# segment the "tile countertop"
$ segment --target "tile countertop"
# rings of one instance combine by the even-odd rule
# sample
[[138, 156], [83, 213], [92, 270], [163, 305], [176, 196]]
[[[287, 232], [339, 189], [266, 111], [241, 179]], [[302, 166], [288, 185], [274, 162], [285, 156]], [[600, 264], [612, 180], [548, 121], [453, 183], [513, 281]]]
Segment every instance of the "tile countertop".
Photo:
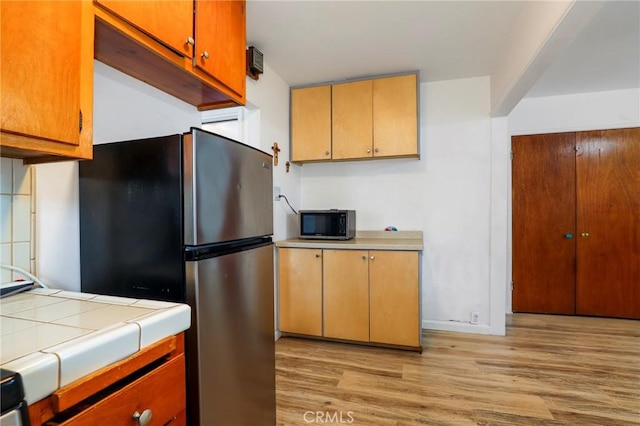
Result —
[[291, 248], [343, 249], [362, 250], [391, 250], [414, 251], [420, 251], [424, 249], [422, 231], [357, 231], [355, 239], [347, 240], [326, 240], [304, 239], [290, 239], [275, 242], [276, 247]]
[[177, 334], [189, 328], [191, 320], [190, 307], [185, 304], [117, 297], [49, 289], [36, 289], [0, 299], [0, 367], [21, 373], [23, 380], [27, 403], [31, 404], [49, 395], [56, 390], [101, 368], [125, 358], [166, 337]]

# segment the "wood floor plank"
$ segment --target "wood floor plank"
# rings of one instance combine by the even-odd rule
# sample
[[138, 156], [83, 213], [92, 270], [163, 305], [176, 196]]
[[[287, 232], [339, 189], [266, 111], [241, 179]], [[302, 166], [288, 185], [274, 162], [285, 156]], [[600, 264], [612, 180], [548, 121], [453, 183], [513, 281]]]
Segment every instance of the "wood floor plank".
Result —
[[[640, 321], [526, 314], [515, 314], [508, 317], [507, 335], [503, 337], [435, 331], [423, 331], [423, 353], [295, 338], [281, 338], [276, 345], [276, 370], [277, 416], [279, 425], [330, 424], [383, 425], [609, 425], [640, 425]], [[324, 416], [321, 421], [307, 421], [316, 415]]]

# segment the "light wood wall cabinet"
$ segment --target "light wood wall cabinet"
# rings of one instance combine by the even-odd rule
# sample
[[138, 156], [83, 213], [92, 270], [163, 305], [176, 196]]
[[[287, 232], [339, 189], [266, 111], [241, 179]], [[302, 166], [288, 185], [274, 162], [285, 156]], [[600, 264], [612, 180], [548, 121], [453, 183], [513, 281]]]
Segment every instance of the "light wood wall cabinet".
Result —
[[93, 67], [93, 47], [94, 33], [92, 4], [87, 2], [27, 1], [1, 1], [0, 5], [1, 11], [1, 86], [2, 102], [0, 132], [0, 154], [6, 157], [23, 158], [28, 163], [32, 163], [70, 159], [87, 159], [92, 157]]
[[297, 142], [292, 144], [291, 149], [292, 161], [297, 162], [324, 160], [331, 160], [331, 87], [330, 85], [291, 90], [291, 113], [292, 117], [291, 126], [292, 140]]
[[300, 248], [279, 248], [280, 268], [279, 272], [280, 290], [280, 331], [285, 333], [319, 336], [329, 339], [336, 339], [406, 347], [421, 351], [421, 336], [419, 300], [419, 260], [417, 251], [304, 249]]
[[322, 250], [316, 249], [298, 249], [280, 248], [279, 253], [279, 325], [280, 331], [285, 332], [318, 336], [322, 336]]
[[245, 0], [205, 0], [169, 2], [106, 0], [95, 0], [96, 30], [95, 57], [100, 61], [172, 95], [203, 110], [245, 104], [246, 84], [246, 22]]
[[[69, 426], [118, 425], [138, 424], [186, 426], [186, 392], [184, 342], [184, 333], [164, 339], [121, 361], [104, 368], [88, 376], [59, 389], [52, 395], [29, 406], [29, 415], [32, 426], [50, 425]], [[136, 414], [142, 417], [136, 421]], [[149, 416], [152, 422], [145, 422]]]
[[292, 161], [300, 163], [313, 161], [352, 160], [379, 158], [419, 157], [418, 128], [418, 88], [417, 74], [409, 74], [311, 87], [291, 88]]

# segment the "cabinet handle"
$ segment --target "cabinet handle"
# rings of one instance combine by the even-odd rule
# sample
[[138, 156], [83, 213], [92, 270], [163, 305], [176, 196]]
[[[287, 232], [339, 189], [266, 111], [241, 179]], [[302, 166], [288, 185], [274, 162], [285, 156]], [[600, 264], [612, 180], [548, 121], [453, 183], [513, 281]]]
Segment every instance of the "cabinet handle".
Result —
[[317, 258], [320, 258], [320, 254], [315, 254], [316, 259]]
[[590, 234], [588, 232], [584, 232], [580, 234], [582, 235], [580, 236], [585, 237], [589, 237]]
[[366, 152], [369, 153], [371, 152], [371, 149], [367, 149]]
[[137, 421], [140, 426], [145, 426], [149, 424], [152, 418], [152, 410], [150, 409], [146, 409], [141, 414], [137, 411], [133, 414], [132, 418]]
[[185, 44], [192, 45], [196, 44], [195, 43], [194, 39], [192, 39], [194, 38], [190, 36], [186, 39]]
[[329, 151], [325, 151], [325, 155], [329, 156], [328, 155], [331, 153]]
[[374, 256], [372, 256], [374, 255], [370, 256], [370, 260], [374, 260]]
[[204, 51], [201, 55], [202, 58], [207, 59], [209, 58], [209, 53], [206, 51]]
[[378, 153], [379, 151], [378, 147], [377, 149], [376, 147], [374, 150], [375, 153]]
[[362, 260], [366, 260], [367, 258], [364, 254], [362, 257]]

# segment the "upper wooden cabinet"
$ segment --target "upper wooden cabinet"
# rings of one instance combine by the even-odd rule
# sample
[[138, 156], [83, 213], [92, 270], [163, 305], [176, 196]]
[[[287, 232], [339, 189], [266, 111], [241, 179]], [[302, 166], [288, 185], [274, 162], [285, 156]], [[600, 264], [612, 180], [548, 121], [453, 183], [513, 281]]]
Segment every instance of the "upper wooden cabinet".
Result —
[[84, 2], [32, 1], [1, 1], [1, 83], [2, 104], [0, 130], [0, 154], [6, 157], [23, 158], [28, 163], [67, 159], [87, 159], [92, 157], [93, 69], [93, 9], [91, 3]]
[[193, 1], [136, 1], [100, 0], [96, 0], [97, 3], [116, 14], [124, 20], [165, 44], [177, 52], [190, 58], [193, 56]]
[[367, 158], [372, 156], [373, 148], [373, 80], [368, 80], [337, 84], [332, 85], [332, 129], [333, 159], [348, 159]]
[[246, 34], [245, 1], [196, 1], [195, 31], [196, 66], [223, 83], [232, 90], [244, 97], [246, 81], [245, 75], [246, 67]]
[[331, 86], [326, 85], [291, 90], [291, 134], [292, 140], [291, 151], [292, 161], [297, 162], [324, 160], [331, 160]]
[[418, 89], [417, 73], [311, 87], [291, 88], [291, 141], [292, 161], [300, 163], [314, 161], [350, 160], [397, 157], [419, 157], [418, 128]]
[[203, 110], [245, 104], [246, 16], [244, 0], [220, 1], [209, 0], [183, 1], [129, 1], [95, 0], [96, 31], [95, 58], [100, 61], [172, 95]]
[[417, 106], [417, 74], [377, 79], [373, 81], [373, 127], [374, 157], [405, 156], [419, 155], [417, 131], [418, 127]]

